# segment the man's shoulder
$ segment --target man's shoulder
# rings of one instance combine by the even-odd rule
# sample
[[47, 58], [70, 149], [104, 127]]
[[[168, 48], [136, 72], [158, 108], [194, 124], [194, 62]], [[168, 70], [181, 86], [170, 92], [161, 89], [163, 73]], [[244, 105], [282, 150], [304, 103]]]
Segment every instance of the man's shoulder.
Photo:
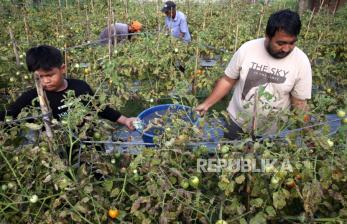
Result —
[[115, 23], [116, 28], [119, 27], [123, 28], [126, 27], [127, 29], [128, 25], [124, 23]]
[[82, 80], [78, 79], [67, 79], [68, 84], [68, 88], [71, 89], [78, 89], [82, 88], [89, 87], [88, 83]]
[[127, 33], [128, 31], [128, 25], [124, 23], [116, 23], [115, 26], [116, 32], [119, 33], [119, 32], [123, 33]]
[[264, 44], [264, 38], [258, 38], [260, 39], [256, 39], [250, 40], [242, 44], [238, 50], [239, 54], [244, 54], [253, 53], [259, 51], [259, 49], [262, 49], [262, 47]]
[[300, 60], [305, 60], [309, 61], [308, 57], [305, 52], [298, 47], [297, 46], [294, 48], [295, 58], [298, 58]]
[[22, 93], [23, 97], [24, 96], [35, 98], [37, 97], [37, 90], [35, 88], [31, 88], [27, 90]]
[[250, 40], [242, 44], [240, 48], [248, 49], [249, 48], [258, 47], [263, 45], [264, 43], [264, 38], [260, 38], [256, 39]]
[[182, 12], [180, 11], [176, 11], [176, 15], [177, 17], [182, 19], [186, 19], [186, 15]]

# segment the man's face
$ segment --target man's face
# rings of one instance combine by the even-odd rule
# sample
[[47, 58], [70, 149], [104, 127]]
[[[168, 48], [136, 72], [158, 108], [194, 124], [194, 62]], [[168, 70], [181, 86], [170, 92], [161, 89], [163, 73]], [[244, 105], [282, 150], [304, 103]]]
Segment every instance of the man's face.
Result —
[[297, 37], [293, 35], [290, 35], [282, 31], [277, 31], [273, 37], [271, 38], [267, 36], [266, 35], [265, 45], [266, 49], [271, 56], [275, 58], [280, 59], [285, 57], [290, 54], [293, 49], [294, 49], [296, 41], [297, 41]]
[[165, 15], [168, 17], [170, 17], [174, 18], [176, 14], [176, 10], [172, 8], [170, 9], [172, 10], [165, 11]]
[[64, 79], [65, 69], [65, 65], [63, 64], [62, 66], [58, 68], [57, 67], [51, 68], [53, 69], [47, 70], [39, 69], [35, 71], [35, 75], [36, 73], [40, 79], [41, 85], [42, 85], [44, 90], [48, 91], [52, 91], [55, 92], [60, 91], [64, 89]]

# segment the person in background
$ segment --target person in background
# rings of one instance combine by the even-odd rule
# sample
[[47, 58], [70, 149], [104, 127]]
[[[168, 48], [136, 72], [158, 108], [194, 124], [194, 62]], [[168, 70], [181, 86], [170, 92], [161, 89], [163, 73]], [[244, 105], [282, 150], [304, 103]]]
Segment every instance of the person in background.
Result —
[[[63, 100], [68, 90], [74, 91], [76, 97], [83, 95], [94, 95], [93, 91], [87, 83], [81, 80], [73, 79], [65, 79], [66, 66], [63, 63], [63, 56], [59, 49], [51, 46], [42, 45], [40, 46], [29, 49], [26, 54], [26, 62], [29, 72], [33, 72], [39, 76], [41, 84], [46, 94], [54, 119], [61, 120], [68, 112], [68, 107], [64, 104]], [[33, 101], [38, 97], [36, 89], [30, 89], [22, 94], [15, 102], [10, 105], [6, 111], [0, 111], [0, 120], [4, 120], [5, 116], [11, 116], [15, 119], [23, 108], [32, 105]], [[97, 114], [101, 117], [125, 126], [130, 130], [134, 130], [133, 122], [137, 119], [135, 118], [129, 118], [123, 115], [118, 111], [107, 106], [105, 109]], [[35, 106], [39, 107], [38, 101], [35, 101]]]
[[[206, 113], [211, 107], [229, 93], [232, 88], [235, 87], [233, 95], [227, 110], [231, 119], [231, 123], [227, 125], [228, 132], [224, 136], [232, 140], [236, 139], [240, 139], [243, 133], [248, 132], [252, 133], [254, 126], [265, 129], [257, 135], [272, 134], [277, 133], [277, 124], [275, 119], [269, 117], [269, 115], [275, 113], [277, 118], [283, 116], [286, 110], [295, 108], [304, 111], [308, 110], [307, 100], [311, 98], [312, 82], [312, 75], [310, 61], [304, 52], [295, 46], [301, 27], [301, 23], [299, 15], [295, 12], [286, 9], [273, 13], [270, 17], [268, 21], [264, 38], [257, 39], [246, 42], [236, 51], [224, 72], [225, 73], [217, 82], [210, 96], [202, 103], [195, 108], [201, 114]], [[254, 108], [256, 108], [257, 119], [255, 123], [248, 118], [254, 119]], [[263, 96], [259, 93], [264, 92]], [[257, 107], [254, 106], [257, 101]]]
[[170, 1], [166, 1], [164, 7], [160, 10], [166, 15], [165, 22], [165, 27], [166, 31], [170, 33], [173, 36], [182, 40], [186, 43], [189, 43], [191, 40], [191, 35], [190, 35], [186, 17], [185, 14], [180, 11], [176, 11], [176, 5], [174, 2]]
[[[141, 23], [135, 20], [130, 23], [132, 24], [116, 23], [111, 25], [110, 29], [111, 33], [110, 38], [111, 36], [111, 43], [114, 44], [116, 39], [118, 45], [118, 43], [123, 43], [128, 40], [131, 40], [133, 32], [134, 33], [139, 32], [142, 30], [142, 26], [143, 27]], [[99, 43], [103, 45], [108, 44], [109, 42], [109, 31], [108, 27], [105, 27], [99, 36]]]

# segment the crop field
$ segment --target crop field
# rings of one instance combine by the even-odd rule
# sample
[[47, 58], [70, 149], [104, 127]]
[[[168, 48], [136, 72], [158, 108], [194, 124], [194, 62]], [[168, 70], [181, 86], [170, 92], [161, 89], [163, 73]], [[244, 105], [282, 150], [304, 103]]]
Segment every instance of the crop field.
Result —
[[[309, 114], [289, 113], [286, 122], [270, 115], [270, 119], [278, 121], [281, 128], [277, 136], [264, 136], [258, 139], [246, 136], [236, 142], [221, 138], [216, 141], [204, 132], [204, 125], [208, 124], [223, 129], [223, 123], [215, 121], [228, 117], [227, 108], [232, 92], [211, 108], [205, 116], [194, 120], [171, 115], [153, 123], [161, 128], [151, 145], [143, 143], [140, 132], [132, 132], [115, 123], [99, 118], [97, 114], [107, 106], [115, 108], [128, 117], [135, 117], [147, 108], [162, 104], [175, 104], [194, 108], [208, 96], [236, 51], [243, 43], [263, 36], [269, 15], [280, 9], [289, 8], [296, 11], [296, 1], [270, 1], [270, 5], [235, 0], [215, 1], [177, 1], [177, 9], [186, 14], [192, 41], [187, 44], [163, 33], [165, 14], [161, 12], [163, 1], [97, 0], [21, 1], [1, 0], [0, 11], [0, 100], [2, 112], [26, 90], [35, 87], [34, 74], [28, 72], [25, 59], [27, 49], [42, 44], [54, 46], [62, 51], [67, 70], [66, 77], [86, 81], [96, 94], [82, 100], [69, 93], [63, 101], [70, 111], [63, 119], [49, 122], [53, 137], [49, 137], [43, 113], [39, 108], [32, 106], [23, 109], [17, 118], [7, 116], [0, 124], [0, 223], [214, 223], [218, 224], [305, 223], [347, 223], [347, 4], [334, 12], [323, 7], [301, 14], [302, 28], [296, 45], [306, 53], [312, 66], [313, 86]], [[138, 19], [143, 25], [143, 29], [124, 44], [98, 45], [99, 33], [110, 23], [120, 22], [128, 23]], [[228, 164], [237, 160], [240, 164]], [[89, 106], [82, 104], [87, 99]], [[264, 163], [271, 160], [279, 163]], [[307, 122], [308, 115], [313, 119]]]

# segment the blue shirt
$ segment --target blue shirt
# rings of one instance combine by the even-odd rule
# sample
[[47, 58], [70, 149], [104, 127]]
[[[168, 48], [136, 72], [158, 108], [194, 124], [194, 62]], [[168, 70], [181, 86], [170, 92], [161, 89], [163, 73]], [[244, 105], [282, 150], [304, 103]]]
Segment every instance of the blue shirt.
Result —
[[165, 21], [165, 25], [167, 29], [171, 32], [171, 35], [177, 38], [179, 38], [179, 34], [182, 33], [184, 33], [184, 37], [183, 38], [184, 42], [188, 42], [187, 43], [191, 41], [191, 37], [189, 31], [187, 22], [186, 17], [183, 12], [177, 11], [176, 10], [176, 15], [174, 19], [171, 17], [166, 16]]

